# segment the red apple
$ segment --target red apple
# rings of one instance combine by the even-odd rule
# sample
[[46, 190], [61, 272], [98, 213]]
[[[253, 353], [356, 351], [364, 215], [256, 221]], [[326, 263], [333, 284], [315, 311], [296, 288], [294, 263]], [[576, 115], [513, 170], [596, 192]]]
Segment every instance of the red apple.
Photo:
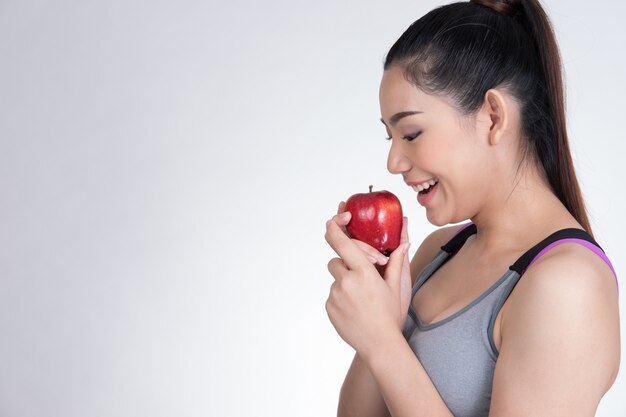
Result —
[[346, 201], [345, 210], [351, 212], [351, 219], [346, 228], [348, 235], [352, 238], [365, 242], [387, 256], [399, 246], [403, 220], [402, 208], [399, 200], [393, 193], [384, 190], [373, 192], [371, 185], [369, 193], [362, 193], [353, 195]]

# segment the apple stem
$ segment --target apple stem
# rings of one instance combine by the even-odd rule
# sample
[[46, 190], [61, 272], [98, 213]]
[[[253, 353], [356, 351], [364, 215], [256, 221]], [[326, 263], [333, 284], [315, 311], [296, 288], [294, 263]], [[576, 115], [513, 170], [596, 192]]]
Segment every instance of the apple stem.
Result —
[[369, 192], [371, 193], [373, 189], [373, 185], [369, 185]]

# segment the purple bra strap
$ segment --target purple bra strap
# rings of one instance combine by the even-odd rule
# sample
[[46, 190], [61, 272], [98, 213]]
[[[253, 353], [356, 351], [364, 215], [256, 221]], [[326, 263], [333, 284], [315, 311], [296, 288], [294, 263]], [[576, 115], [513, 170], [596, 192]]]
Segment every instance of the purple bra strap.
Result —
[[570, 238], [560, 240], [556, 241], [547, 246], [538, 253], [532, 260], [528, 265], [528, 266], [532, 265], [535, 261], [545, 253], [556, 246], [565, 243], [577, 243], [582, 245], [589, 249], [599, 256], [609, 266], [613, 273], [616, 279], [616, 285], [618, 285], [616, 272], [612, 264], [604, 252], [600, 248], [588, 241], [582, 239]]
[[460, 234], [465, 229], [473, 224], [474, 223], [470, 221], [458, 229], [452, 237], [453, 238]]

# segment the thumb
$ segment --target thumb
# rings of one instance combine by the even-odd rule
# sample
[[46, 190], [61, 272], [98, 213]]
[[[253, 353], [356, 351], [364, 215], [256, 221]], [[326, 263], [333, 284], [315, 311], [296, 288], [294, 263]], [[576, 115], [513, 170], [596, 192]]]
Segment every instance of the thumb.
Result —
[[385, 270], [384, 279], [392, 290], [394, 295], [400, 300], [402, 283], [401, 281], [403, 267], [410, 244], [409, 242], [404, 242], [391, 254]]

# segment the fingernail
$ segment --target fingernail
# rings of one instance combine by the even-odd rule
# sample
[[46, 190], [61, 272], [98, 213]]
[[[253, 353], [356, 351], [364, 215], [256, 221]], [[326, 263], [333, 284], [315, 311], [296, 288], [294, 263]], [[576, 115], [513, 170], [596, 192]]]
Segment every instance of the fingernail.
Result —
[[349, 212], [345, 211], [347, 212], [343, 212], [339, 214], [339, 218], [342, 220], [345, 220], [349, 218], [350, 216], [350, 212]]
[[377, 259], [371, 256], [368, 256], [368, 260], [369, 259], [371, 263], [375, 264], [377, 263]]

